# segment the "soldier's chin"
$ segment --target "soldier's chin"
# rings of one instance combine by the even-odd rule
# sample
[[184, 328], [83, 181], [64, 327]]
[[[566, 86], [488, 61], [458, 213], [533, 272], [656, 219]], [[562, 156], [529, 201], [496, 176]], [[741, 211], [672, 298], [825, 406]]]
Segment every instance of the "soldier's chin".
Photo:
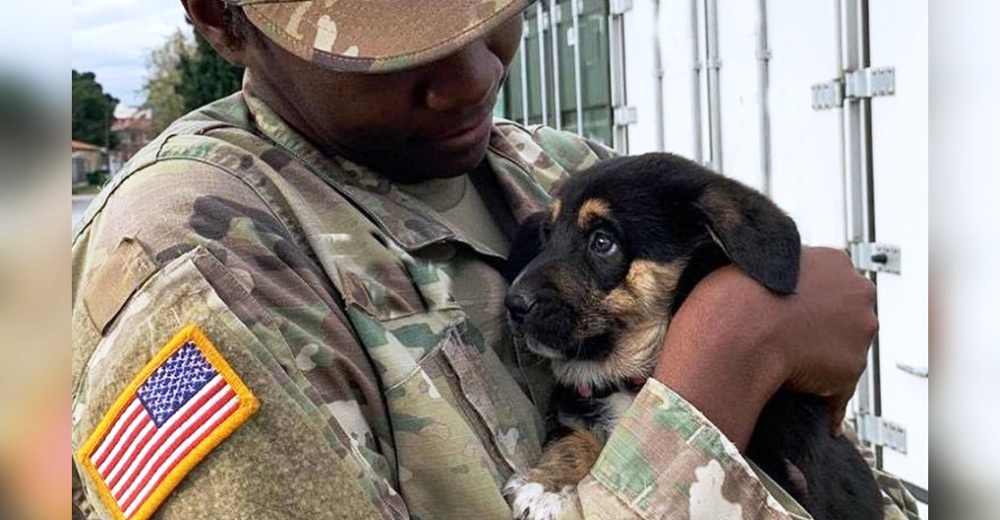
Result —
[[525, 344], [530, 351], [538, 355], [549, 359], [560, 360], [566, 359], [566, 356], [560, 351], [542, 343], [531, 336], [525, 336]]

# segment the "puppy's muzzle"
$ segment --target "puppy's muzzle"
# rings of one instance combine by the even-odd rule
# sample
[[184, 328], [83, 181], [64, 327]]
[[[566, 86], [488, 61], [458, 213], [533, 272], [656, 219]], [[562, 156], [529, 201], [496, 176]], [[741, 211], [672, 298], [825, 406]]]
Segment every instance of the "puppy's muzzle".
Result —
[[532, 308], [536, 305], [537, 301], [533, 296], [523, 292], [517, 291], [511, 291], [505, 297], [504, 302], [512, 322], [517, 325], [522, 325], [526, 316], [531, 312]]

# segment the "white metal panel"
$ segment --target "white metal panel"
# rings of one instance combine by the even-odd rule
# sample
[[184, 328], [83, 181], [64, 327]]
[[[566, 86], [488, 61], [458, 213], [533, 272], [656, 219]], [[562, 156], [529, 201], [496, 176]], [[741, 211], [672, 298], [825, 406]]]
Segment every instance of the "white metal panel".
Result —
[[628, 135], [629, 154], [637, 154], [657, 150], [655, 100], [657, 81], [653, 47], [655, 43], [654, 33], [656, 21], [654, 14], [654, 2], [650, 0], [634, 2], [633, 8], [624, 15], [625, 65], [626, 102], [629, 106], [642, 107], [638, 112], [636, 122], [629, 126]]
[[[691, 99], [695, 95], [692, 83], [694, 62], [693, 49], [699, 35], [692, 30], [692, 2], [679, 0], [661, 0], [659, 25], [664, 75], [663, 90], [664, 95], [665, 141], [665, 150], [690, 158], [696, 158], [695, 139], [693, 128], [694, 106]], [[626, 46], [627, 57], [641, 64], [650, 58], [646, 52]], [[642, 105], [636, 100], [639, 121], [656, 114], [653, 105]], [[636, 141], [636, 147], [632, 148], [633, 153], [652, 150], [641, 148]], [[631, 78], [628, 83], [629, 97], [635, 85]], [[635, 4], [651, 4], [653, 0], [644, 0]]]
[[926, 489], [928, 483], [928, 380], [898, 370], [897, 363], [927, 367], [928, 361], [928, 81], [928, 0], [882, 0], [870, 3], [871, 66], [895, 66], [896, 95], [872, 99], [872, 136], [876, 241], [901, 246], [902, 273], [898, 275], [883, 274], [878, 277], [881, 355], [882, 416], [907, 428], [907, 455], [884, 449], [884, 464], [887, 470]]
[[804, 243], [844, 247], [844, 209], [841, 150], [839, 144], [840, 127], [838, 110], [814, 111], [811, 107], [811, 85], [835, 78], [839, 67], [837, 59], [837, 13], [833, 1], [772, 0], [768, 2], [768, 34], [771, 57], [769, 64], [772, 155], [772, 198], [796, 220]]
[[756, 2], [749, 2], [745, 0], [718, 0], [718, 31], [720, 70], [720, 86], [721, 102], [723, 173], [757, 189], [764, 188], [759, 155], [760, 146], [755, 25]]

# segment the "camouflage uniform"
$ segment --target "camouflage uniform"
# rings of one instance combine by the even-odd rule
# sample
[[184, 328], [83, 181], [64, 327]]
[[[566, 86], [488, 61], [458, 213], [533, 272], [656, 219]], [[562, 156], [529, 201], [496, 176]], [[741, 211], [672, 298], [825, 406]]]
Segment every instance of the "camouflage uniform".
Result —
[[[156, 513], [166, 519], [217, 518], [510, 518], [500, 487], [517, 470], [531, 465], [544, 442], [539, 409], [532, 401], [547, 392], [537, 370], [509, 341], [488, 345], [481, 329], [453, 299], [449, 280], [460, 273], [477, 273], [500, 321], [505, 283], [493, 267], [499, 260], [434, 216], [434, 212], [373, 172], [344, 159], [322, 155], [256, 99], [243, 92], [185, 116], [137, 155], [99, 196], [75, 232], [73, 246], [73, 445], [78, 448], [136, 372], [180, 329], [190, 322], [201, 327], [260, 400], [260, 410], [189, 472]], [[622, 420], [590, 475], [581, 485], [578, 507], [567, 516], [592, 518], [808, 518], [796, 503], [753, 469], [728, 440], [695, 409], [657, 381], [649, 381]], [[561, 131], [497, 122], [486, 158], [512, 215], [517, 222], [545, 206], [550, 184], [609, 155], [605, 148]], [[74, 471], [74, 503], [91, 518], [111, 518], [85, 474]], [[907, 518], [887, 501], [888, 518]], [[905, 496], [892, 496], [905, 508], [915, 509]]]

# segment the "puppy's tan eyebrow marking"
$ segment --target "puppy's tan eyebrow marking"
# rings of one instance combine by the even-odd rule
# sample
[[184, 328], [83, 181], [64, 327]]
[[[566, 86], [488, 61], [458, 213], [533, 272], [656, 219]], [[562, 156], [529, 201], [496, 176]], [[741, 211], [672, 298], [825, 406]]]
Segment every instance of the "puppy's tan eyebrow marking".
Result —
[[551, 216], [550, 221], [553, 223], [555, 223], [559, 216], [561, 211], [561, 201], [558, 199], [554, 199], [550, 202], [549, 207]]
[[610, 207], [607, 202], [599, 199], [587, 199], [580, 207], [578, 214], [577, 223], [580, 228], [586, 228], [590, 222], [597, 218], [610, 219], [611, 215]]

